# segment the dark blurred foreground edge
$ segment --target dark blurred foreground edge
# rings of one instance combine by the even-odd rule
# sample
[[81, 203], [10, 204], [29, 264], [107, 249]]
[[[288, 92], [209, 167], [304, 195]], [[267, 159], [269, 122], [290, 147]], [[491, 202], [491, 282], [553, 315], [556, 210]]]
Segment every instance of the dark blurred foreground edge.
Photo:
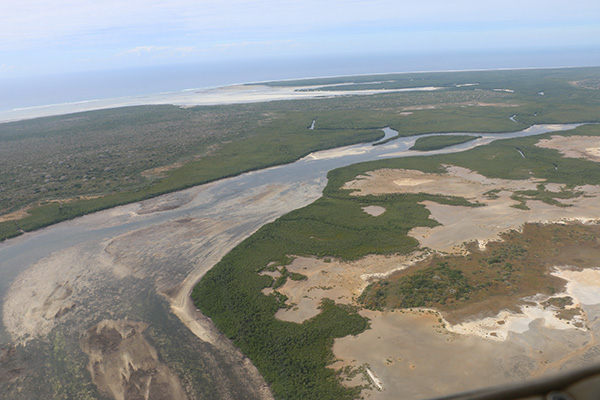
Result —
[[564, 374], [550, 377], [521, 384], [483, 389], [443, 397], [439, 397], [430, 400], [600, 400], [600, 365], [595, 366]]

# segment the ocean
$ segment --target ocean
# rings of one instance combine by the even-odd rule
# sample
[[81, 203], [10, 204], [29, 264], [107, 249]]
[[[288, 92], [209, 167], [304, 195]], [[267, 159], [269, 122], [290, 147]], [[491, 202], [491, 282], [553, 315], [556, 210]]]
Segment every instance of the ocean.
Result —
[[572, 49], [568, 50], [546, 50], [511, 52], [444, 53], [428, 54], [423, 53], [367, 54], [338, 57], [302, 57], [281, 59], [277, 58], [254, 60], [209, 61], [197, 64], [160, 66], [132, 69], [81, 72], [68, 74], [6, 79], [0, 78], [0, 122], [111, 106], [141, 104], [166, 102], [177, 93], [192, 89], [208, 89], [236, 84], [317, 77], [402, 72], [468, 70], [516, 68], [600, 66], [600, 51], [596, 49]]

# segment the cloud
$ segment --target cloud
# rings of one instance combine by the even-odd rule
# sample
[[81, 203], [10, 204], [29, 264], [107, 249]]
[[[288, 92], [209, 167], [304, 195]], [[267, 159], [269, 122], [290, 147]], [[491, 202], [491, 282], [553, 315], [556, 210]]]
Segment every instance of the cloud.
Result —
[[156, 36], [159, 31], [172, 46], [171, 40], [186, 38], [203, 42], [264, 40], [343, 29], [348, 30], [386, 26], [398, 31], [417, 26], [443, 29], [447, 26], [458, 26], [520, 23], [530, 25], [543, 24], [547, 25], [578, 22], [597, 23], [596, 16], [600, 14], [600, 2], [569, 2], [554, 0], [507, 0], [503, 1], [445, 0], [430, 0], [426, 2], [401, 2], [394, 0], [365, 1], [361, 0], [288, 0], [284, 2], [271, 0], [204, 0], [200, 1], [176, 0], [20, 0], [16, 2], [4, 1], [0, 15], [0, 48], [46, 47], [55, 43], [83, 45], [99, 42], [123, 46], [124, 42], [141, 41], [148, 36]]
[[183, 55], [193, 53], [198, 51], [195, 46], [138, 46], [133, 48], [122, 51], [116, 54], [117, 57], [132, 55], [138, 56], [147, 55], [169, 55], [176, 54]]
[[0, 72], [7, 72], [12, 71], [16, 69], [16, 67], [15, 65], [1, 64], [0, 65]]
[[223, 43], [214, 45], [214, 48], [221, 49], [226, 49], [246, 47], [257, 46], [277, 46], [285, 44], [290, 44], [294, 42], [291, 40], [269, 40], [267, 41], [247, 41], [228, 43]]
[[600, 46], [600, 39], [597, 17], [600, 13], [600, 1], [526, 0], [483, 1], [479, 0], [431, 0], [420, 2], [389, 0], [288, 0], [284, 1], [266, 0], [28, 0], [11, 1], [3, 0], [0, 15], [0, 53], [4, 64], [44, 68], [51, 61], [72, 70], [74, 60], [89, 59], [108, 64], [118, 56], [123, 64], [171, 58], [175, 62], [194, 58], [208, 60], [212, 57], [236, 57], [308, 53], [335, 54], [380, 49], [390, 52], [402, 51], [411, 46], [430, 50], [472, 48], [495, 49], [504, 47], [549, 46]]

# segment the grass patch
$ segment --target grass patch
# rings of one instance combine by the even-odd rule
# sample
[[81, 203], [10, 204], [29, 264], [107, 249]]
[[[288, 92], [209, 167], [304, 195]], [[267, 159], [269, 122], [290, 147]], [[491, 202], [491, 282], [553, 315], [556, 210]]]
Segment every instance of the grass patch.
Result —
[[[523, 233], [514, 231], [501, 235], [502, 242], [489, 242], [485, 251], [480, 251], [476, 243], [468, 244], [469, 256], [437, 256], [368, 286], [359, 298], [359, 302], [367, 308], [384, 310], [397, 308], [430, 307], [442, 311], [450, 322], [455, 323], [476, 315], [493, 316], [503, 309], [518, 310], [517, 305], [522, 302], [522, 298], [540, 293], [551, 295], [564, 286], [564, 282], [548, 273], [556, 265], [577, 265], [581, 267], [593, 267], [595, 259], [600, 256], [600, 250], [595, 239], [600, 232], [600, 227], [572, 223], [568, 225], [556, 224], [524, 224]], [[569, 298], [555, 298], [547, 301], [545, 305], [563, 309], [570, 304]]]

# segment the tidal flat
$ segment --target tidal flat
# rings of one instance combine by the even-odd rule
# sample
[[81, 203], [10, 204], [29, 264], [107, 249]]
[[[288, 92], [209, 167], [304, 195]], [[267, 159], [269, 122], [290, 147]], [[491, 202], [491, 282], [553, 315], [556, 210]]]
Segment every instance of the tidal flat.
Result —
[[[97, 128], [117, 115], [109, 129], [124, 121], [133, 128], [136, 116], [169, 117], [148, 134], [158, 140], [135, 154], [135, 145], [142, 138], [136, 133], [117, 150], [134, 151], [138, 166], [118, 165], [97, 171], [98, 177], [63, 193], [56, 191], [62, 175], [45, 176], [35, 156], [15, 171], [33, 171], [25, 177], [49, 188], [19, 202], [34, 208], [6, 210], [4, 226], [23, 234], [0, 244], [0, 293], [2, 300], [0, 397], [29, 399], [46, 395], [49, 387], [54, 398], [119, 398], [149, 392], [169, 398], [262, 398], [310, 395], [295, 389], [324, 391], [324, 398], [352, 397], [365, 388], [343, 389], [331, 367], [338, 344], [367, 328], [364, 317], [378, 311], [362, 310], [358, 315], [356, 299], [363, 287], [400, 269], [394, 254], [411, 254], [425, 235], [435, 239], [442, 226], [452, 229], [452, 221], [444, 219], [450, 209], [479, 212], [496, 201], [518, 214], [545, 208], [572, 213], [577, 202], [591, 202], [598, 176], [592, 160], [564, 158], [558, 151], [537, 146], [538, 138], [524, 138], [536, 134], [597, 137], [595, 125], [579, 125], [597, 116], [596, 91], [556, 82], [543, 98], [536, 97], [540, 88], [565, 71], [545, 71], [540, 77], [501, 93], [493, 90], [496, 85], [477, 72], [478, 87], [462, 85], [473, 77], [462, 74], [420, 76], [419, 88], [453, 77], [446, 90], [255, 104], [221, 108], [180, 109], [175, 107], [140, 108], [98, 112]], [[507, 179], [505, 191], [493, 184], [481, 192], [472, 181], [473, 197], [463, 190], [452, 193], [387, 193], [353, 197], [341, 186], [380, 169], [421, 171], [422, 175], [458, 171], [457, 180], [478, 174], [487, 179]], [[306, 304], [301, 302], [318, 272], [295, 271], [294, 256], [323, 261], [322, 271], [341, 269], [347, 261], [362, 260], [370, 269], [363, 273], [356, 267], [344, 293], [323, 280], [307, 295], [316, 297]], [[414, 135], [450, 132], [474, 133], [480, 139], [413, 157]], [[244, 306], [255, 299], [269, 305], [249, 318], [241, 312], [241, 323], [198, 300], [214, 300], [216, 305], [240, 304], [238, 294], [249, 285], [253, 291]], [[169, 160], [160, 157], [172, 147], [164, 134], [184, 113], [190, 126], [182, 133], [188, 142]], [[6, 144], [37, 123], [77, 124], [92, 114], [12, 125], [2, 132]], [[373, 363], [364, 373], [373, 390], [388, 396], [395, 382]], [[531, 360], [510, 359], [498, 367], [512, 380], [531, 376]], [[202, 286], [220, 276], [225, 266], [231, 280], [218, 280], [218, 291], [192, 302], [189, 296], [199, 279]], [[114, 155], [101, 151], [82, 163], [56, 158], [51, 165], [59, 171], [104, 160], [109, 163]], [[431, 313], [423, 326], [442, 338], [461, 337]], [[313, 340], [310, 364], [296, 363], [285, 369], [265, 356], [300, 357]], [[287, 292], [304, 316], [296, 322], [275, 317], [295, 309], [281, 294]], [[380, 139], [386, 126], [398, 133], [386, 143], [337, 146]], [[41, 127], [29, 137], [39, 149], [60, 130], [46, 136]], [[130, 176], [131, 187], [113, 186], [105, 178], [112, 175], [120, 179]], [[47, 224], [91, 212], [96, 207], [109, 209], [34, 231]], [[213, 136], [209, 126], [242, 127], [241, 131], [222, 129]], [[419, 187], [427, 177], [413, 177], [410, 187]], [[266, 262], [250, 265], [256, 259], [249, 242]], [[243, 269], [233, 262], [236, 255], [245, 254]], [[64, 180], [73, 184], [85, 174], [78, 172]], [[413, 236], [406, 235], [417, 226], [430, 230]], [[257, 158], [245, 158], [250, 149], [262, 149]], [[278, 374], [300, 370], [287, 382]], [[501, 346], [479, 336], [483, 347]], [[579, 358], [559, 364], [565, 367], [578, 366]], [[579, 336], [568, 343], [576, 348], [582, 343]], [[439, 390], [450, 391], [462, 387], [441, 385]], [[237, 175], [200, 186], [196, 183]], [[250, 344], [270, 343], [256, 351]], [[163, 193], [190, 186], [195, 187], [159, 196]], [[196, 138], [194, 126], [205, 126]], [[581, 309], [593, 316], [593, 305]], [[589, 74], [591, 70], [576, 70], [575, 75]], [[490, 241], [499, 231], [491, 226]], [[30, 217], [9, 213], [22, 210]], [[537, 121], [562, 125], [534, 125]], [[380, 326], [374, 313], [372, 327]], [[552, 364], [561, 356], [551, 353]], [[579, 217], [593, 221], [594, 214]], [[424, 360], [409, 365], [425, 366]], [[265, 259], [281, 250], [274, 259]]]

